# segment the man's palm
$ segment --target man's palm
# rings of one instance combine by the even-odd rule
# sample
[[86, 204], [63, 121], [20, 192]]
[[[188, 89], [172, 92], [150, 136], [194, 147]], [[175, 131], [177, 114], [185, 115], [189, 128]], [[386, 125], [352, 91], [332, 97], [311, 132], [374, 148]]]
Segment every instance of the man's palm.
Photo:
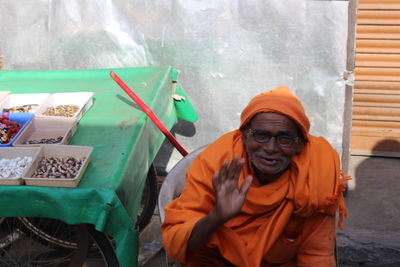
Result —
[[252, 180], [251, 176], [247, 176], [240, 189], [238, 187], [238, 180], [240, 173], [244, 163], [244, 159], [239, 159], [236, 155], [230, 164], [226, 161], [223, 164], [219, 172], [215, 173], [213, 177], [213, 186], [215, 191], [216, 203], [215, 210], [218, 217], [221, 221], [225, 222], [233, 217], [238, 214], [242, 207]]

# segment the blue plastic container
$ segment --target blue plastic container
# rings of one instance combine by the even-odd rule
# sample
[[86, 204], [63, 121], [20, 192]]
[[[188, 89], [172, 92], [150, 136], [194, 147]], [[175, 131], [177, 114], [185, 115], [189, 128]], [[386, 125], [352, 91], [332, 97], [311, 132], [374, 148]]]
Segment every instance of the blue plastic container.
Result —
[[0, 113], [1, 117], [3, 114], [6, 115], [9, 119], [9, 120], [17, 122], [21, 124], [22, 124], [22, 126], [18, 132], [11, 140], [9, 143], [1, 144], [0, 143], [0, 147], [5, 147], [12, 146], [13, 142], [21, 133], [30, 122], [33, 119], [34, 115], [33, 113]]

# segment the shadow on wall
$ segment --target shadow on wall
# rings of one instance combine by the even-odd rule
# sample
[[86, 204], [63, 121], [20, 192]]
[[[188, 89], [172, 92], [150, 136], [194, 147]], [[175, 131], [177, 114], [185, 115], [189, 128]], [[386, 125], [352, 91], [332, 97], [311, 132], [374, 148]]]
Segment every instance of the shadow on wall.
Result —
[[371, 150], [371, 156], [361, 157], [365, 159], [358, 164], [354, 172], [355, 187], [352, 191], [364, 192], [369, 190], [373, 190], [378, 186], [383, 185], [387, 186], [383, 177], [392, 175], [395, 173], [389, 173], [392, 168], [400, 170], [400, 141], [393, 139], [386, 139], [376, 143]]
[[[368, 163], [362, 164], [358, 163], [363, 157], [367, 157], [368, 162], [368, 157], [395, 158], [400, 158], [400, 142], [395, 139], [383, 139], [375, 144], [370, 150], [363, 150], [362, 149], [363, 153], [352, 153], [351, 160], [353, 167], [353, 171], [349, 173], [353, 177], [348, 183], [348, 190], [345, 191], [345, 197], [349, 191], [350, 192], [355, 191], [357, 186], [358, 180], [357, 169], [359, 173], [361, 168], [365, 165], [368, 169]], [[354, 165], [359, 166], [355, 169]]]
[[[168, 139], [165, 139], [159, 151], [154, 160], [154, 164], [156, 169], [157, 175], [162, 176], [166, 176], [167, 174], [166, 168], [170, 158], [175, 147], [170, 143]], [[194, 123], [189, 122], [184, 120], [178, 119], [178, 121], [170, 131], [174, 138], [178, 134], [187, 137], [191, 137], [195, 135], [196, 131]]]
[[[371, 156], [366, 156], [364, 160], [358, 164], [354, 172], [354, 177], [353, 177], [355, 185], [353, 191], [360, 191], [364, 192], [369, 187], [376, 183], [380, 184], [385, 181], [380, 178], [381, 177], [387, 175], [385, 170], [389, 171], [391, 166], [390, 162], [394, 161], [393, 165], [394, 163], [400, 159], [400, 142], [394, 139], [385, 139], [375, 144], [371, 150]], [[399, 168], [400, 164], [396, 167]], [[369, 180], [368, 184], [365, 183]]]
[[[375, 144], [372, 150], [372, 156], [359, 158], [362, 159], [355, 168], [354, 177], [356, 181], [355, 190], [348, 195], [354, 194], [357, 199], [358, 202], [365, 207], [367, 202], [374, 201], [374, 203], [369, 203], [375, 206], [373, 216], [380, 218], [393, 218], [392, 214], [383, 215], [385, 212], [390, 210], [390, 206], [396, 207], [400, 207], [400, 201], [398, 201], [398, 195], [400, 191], [400, 142], [394, 139], [385, 139]], [[378, 155], [384, 155], [388, 151], [392, 152], [386, 154], [392, 156], [375, 156]], [[397, 203], [391, 203], [391, 200], [398, 202], [396, 206], [392, 206]], [[349, 201], [356, 201], [349, 196]], [[400, 220], [400, 215], [398, 211], [392, 211], [398, 214]], [[394, 156], [396, 155], [393, 151], [397, 151], [397, 157]], [[382, 216], [375, 216], [381, 213]]]
[[[397, 157], [400, 157], [400, 143], [398, 140], [392, 139], [385, 139], [375, 144], [373, 148], [372, 149], [372, 154], [375, 155], [383, 155], [383, 156], [387, 153], [398, 153]], [[395, 157], [397, 156], [392, 156]]]

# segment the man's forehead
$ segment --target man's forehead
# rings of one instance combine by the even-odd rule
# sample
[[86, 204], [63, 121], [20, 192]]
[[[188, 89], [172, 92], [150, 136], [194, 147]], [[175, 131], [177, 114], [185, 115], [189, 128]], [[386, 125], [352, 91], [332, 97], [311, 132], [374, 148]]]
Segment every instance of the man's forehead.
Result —
[[263, 112], [255, 115], [251, 120], [249, 124], [250, 128], [255, 128], [259, 127], [264, 128], [269, 126], [273, 126], [281, 128], [284, 130], [288, 130], [289, 131], [294, 132], [298, 131], [298, 128], [291, 118], [283, 114], [271, 112]]
[[283, 114], [274, 112], [260, 112], [262, 113], [258, 113], [251, 119], [250, 123], [258, 123], [266, 121], [274, 121], [288, 123], [293, 123], [293, 121], [287, 116]]

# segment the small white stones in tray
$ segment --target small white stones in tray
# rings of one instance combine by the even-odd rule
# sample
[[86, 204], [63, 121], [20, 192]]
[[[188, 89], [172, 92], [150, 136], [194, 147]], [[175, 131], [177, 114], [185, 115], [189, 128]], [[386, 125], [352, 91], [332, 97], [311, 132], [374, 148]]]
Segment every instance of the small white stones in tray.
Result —
[[0, 159], [0, 179], [9, 178], [20, 178], [21, 176], [28, 164], [30, 164], [32, 160], [32, 157], [28, 157], [26, 156], [24, 157], [8, 158], [4, 158]]

